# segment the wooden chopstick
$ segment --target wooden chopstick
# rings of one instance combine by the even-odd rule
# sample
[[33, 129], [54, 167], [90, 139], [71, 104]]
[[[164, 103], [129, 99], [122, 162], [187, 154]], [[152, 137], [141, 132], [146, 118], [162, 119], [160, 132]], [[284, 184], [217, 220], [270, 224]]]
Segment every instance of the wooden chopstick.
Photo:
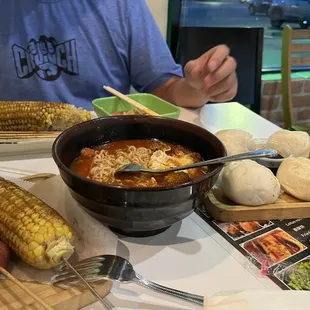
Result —
[[62, 133], [59, 131], [50, 131], [52, 132], [46, 131], [0, 131], [0, 135], [8, 135], [25, 136], [51, 136], [51, 137], [60, 135]]
[[44, 135], [40, 136], [15, 136], [11, 135], [13, 136], [7, 135], [9, 136], [4, 136], [0, 135], [0, 140], [21, 140], [38, 139], [55, 139], [58, 137], [54, 136], [42, 136]]
[[53, 135], [57, 135], [55, 134], [59, 135], [62, 131], [0, 131], [0, 134], [4, 133], [21, 134], [42, 134]]
[[18, 280], [14, 277], [7, 271], [2, 267], [0, 265], [0, 272], [2, 273], [10, 280], [20, 288], [31, 297], [41, 305], [45, 309], [49, 310], [53, 310], [53, 308], [46, 303], [41, 299], [33, 293]]
[[20, 139], [39, 138], [55, 138], [59, 136], [61, 132], [59, 131], [50, 132], [46, 131], [39, 132], [31, 131], [0, 131], [0, 139]]
[[139, 109], [145, 112], [146, 114], [156, 116], [160, 116], [159, 114], [150, 109], [149, 109], [141, 104], [132, 99], [116, 90], [111, 87], [107, 86], [103, 86], [104, 89], [117, 97], [132, 105], [138, 109]]

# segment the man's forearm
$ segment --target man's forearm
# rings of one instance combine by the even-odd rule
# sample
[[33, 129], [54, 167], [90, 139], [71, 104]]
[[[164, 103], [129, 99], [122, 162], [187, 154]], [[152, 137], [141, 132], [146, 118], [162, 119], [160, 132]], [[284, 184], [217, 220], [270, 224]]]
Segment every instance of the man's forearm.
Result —
[[184, 78], [174, 77], [163, 85], [153, 91], [152, 93], [157, 96], [167, 101], [182, 107], [194, 108], [198, 108], [202, 106], [207, 103], [208, 99], [202, 95], [202, 92], [196, 90], [189, 85]]

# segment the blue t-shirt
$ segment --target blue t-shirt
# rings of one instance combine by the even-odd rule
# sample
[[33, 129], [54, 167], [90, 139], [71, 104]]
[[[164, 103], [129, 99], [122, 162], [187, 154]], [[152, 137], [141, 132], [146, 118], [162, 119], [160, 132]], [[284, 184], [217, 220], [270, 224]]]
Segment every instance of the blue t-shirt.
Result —
[[165, 42], [144, 0], [0, 0], [0, 100], [28, 100], [59, 101], [71, 103], [77, 106], [91, 109], [91, 101], [95, 98], [110, 96], [111, 95], [102, 89], [102, 85], [107, 85], [127, 94], [131, 85], [139, 92], [150, 92], [170, 79], [173, 75], [182, 76], [182, 68], [175, 63]]

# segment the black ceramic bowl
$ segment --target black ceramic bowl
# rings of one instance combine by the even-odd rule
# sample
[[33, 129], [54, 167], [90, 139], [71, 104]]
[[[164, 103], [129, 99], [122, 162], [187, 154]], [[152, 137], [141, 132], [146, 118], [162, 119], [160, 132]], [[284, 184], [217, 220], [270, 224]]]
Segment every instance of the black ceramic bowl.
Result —
[[160, 117], [140, 116], [117, 116], [113, 117], [95, 119], [75, 126], [63, 132], [56, 140], [53, 145], [53, 158], [59, 168], [60, 174], [70, 191], [73, 197], [88, 213], [120, 234], [136, 237], [154, 235], [163, 231], [173, 224], [185, 218], [203, 203], [204, 197], [214, 184], [223, 165], [210, 166], [209, 173], [199, 179], [185, 184], [163, 188], [125, 188], [97, 182], [80, 176], [70, 170], [70, 164], [79, 155], [82, 148], [97, 146], [113, 141], [133, 139], [148, 139], [155, 138], [169, 142], [179, 144], [201, 154], [204, 159], [210, 159], [227, 155], [225, 149], [221, 142], [214, 135], [202, 128], [192, 124], [178, 120]]

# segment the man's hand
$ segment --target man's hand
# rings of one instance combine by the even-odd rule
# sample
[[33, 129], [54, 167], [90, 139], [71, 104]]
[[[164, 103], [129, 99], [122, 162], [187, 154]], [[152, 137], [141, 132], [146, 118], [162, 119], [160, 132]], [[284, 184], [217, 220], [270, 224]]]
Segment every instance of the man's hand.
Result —
[[229, 48], [225, 45], [219, 45], [207, 52], [197, 59], [188, 62], [184, 68], [185, 78], [181, 78], [176, 76], [171, 78], [168, 82], [154, 90], [152, 93], [157, 96], [180, 106], [185, 107], [197, 108], [202, 106], [209, 101], [218, 102], [224, 102], [233, 99], [236, 95], [238, 87], [238, 82], [236, 72], [237, 63], [233, 58], [229, 56], [230, 52]]
[[207, 52], [197, 59], [187, 63], [184, 69], [186, 82], [193, 88], [199, 91], [206, 101], [221, 102], [228, 101], [234, 98], [236, 95], [238, 87], [238, 82], [235, 69], [236, 71], [237, 64], [235, 59], [229, 56], [230, 52], [229, 48], [225, 45], [219, 45]]

